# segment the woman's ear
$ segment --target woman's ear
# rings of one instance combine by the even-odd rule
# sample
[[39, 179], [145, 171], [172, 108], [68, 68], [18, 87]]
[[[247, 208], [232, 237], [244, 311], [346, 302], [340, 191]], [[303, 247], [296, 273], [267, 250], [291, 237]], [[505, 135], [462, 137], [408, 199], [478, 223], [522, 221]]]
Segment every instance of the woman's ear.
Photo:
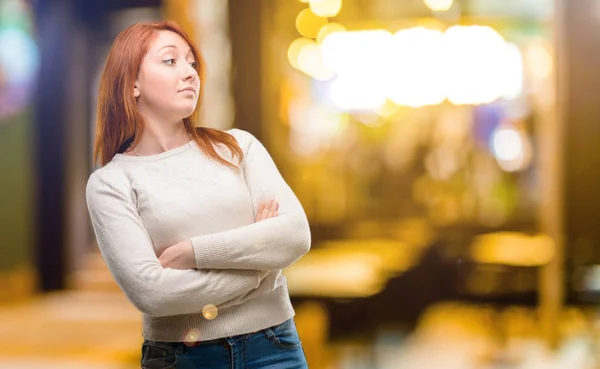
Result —
[[137, 82], [134, 85], [134, 98], [138, 98], [140, 95], [140, 93]]

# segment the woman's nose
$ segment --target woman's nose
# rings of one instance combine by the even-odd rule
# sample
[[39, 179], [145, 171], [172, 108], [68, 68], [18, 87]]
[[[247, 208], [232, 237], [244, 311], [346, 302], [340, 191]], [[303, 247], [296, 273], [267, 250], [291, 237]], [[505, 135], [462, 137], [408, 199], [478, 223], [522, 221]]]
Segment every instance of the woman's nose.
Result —
[[183, 80], [194, 80], [197, 74], [195, 69], [193, 67], [189, 66], [188, 67], [184, 72]]
[[194, 78], [194, 74], [190, 72], [186, 72], [184, 76], [184, 80], [193, 80]]

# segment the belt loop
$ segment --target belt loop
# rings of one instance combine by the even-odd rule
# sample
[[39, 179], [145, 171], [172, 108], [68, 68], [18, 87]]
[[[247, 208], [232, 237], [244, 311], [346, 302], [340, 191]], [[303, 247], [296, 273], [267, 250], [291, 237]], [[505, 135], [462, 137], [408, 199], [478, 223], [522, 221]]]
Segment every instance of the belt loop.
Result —
[[274, 338], [274, 333], [271, 328], [268, 328], [264, 329], [264, 331], [266, 334], [269, 340], [270, 339]]

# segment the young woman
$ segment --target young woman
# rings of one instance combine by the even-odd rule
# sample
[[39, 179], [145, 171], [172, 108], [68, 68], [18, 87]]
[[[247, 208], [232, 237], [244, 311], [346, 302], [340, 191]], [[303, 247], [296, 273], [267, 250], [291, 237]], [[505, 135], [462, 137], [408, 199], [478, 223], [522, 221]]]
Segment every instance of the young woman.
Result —
[[187, 35], [173, 22], [131, 25], [118, 35], [108, 55], [100, 87], [94, 158], [103, 166], [90, 175], [86, 191], [88, 208], [100, 250], [115, 280], [131, 302], [143, 313], [142, 368], [307, 368], [306, 361], [293, 319], [294, 314], [282, 269], [291, 265], [310, 249], [309, 225], [301, 204], [283, 179], [263, 145], [249, 133], [238, 129], [224, 131], [194, 126], [204, 79], [204, 68], [200, 54]]

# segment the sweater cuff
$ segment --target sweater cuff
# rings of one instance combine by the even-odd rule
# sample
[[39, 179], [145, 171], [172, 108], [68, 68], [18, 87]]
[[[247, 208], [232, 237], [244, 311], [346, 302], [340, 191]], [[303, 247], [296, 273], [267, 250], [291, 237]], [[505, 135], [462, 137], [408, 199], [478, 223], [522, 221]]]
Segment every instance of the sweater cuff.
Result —
[[229, 242], [226, 240], [219, 237], [209, 236], [198, 236], [190, 239], [191, 241], [195, 256], [196, 265], [197, 269], [216, 269], [225, 268], [228, 261], [230, 261], [228, 252], [229, 246]]

